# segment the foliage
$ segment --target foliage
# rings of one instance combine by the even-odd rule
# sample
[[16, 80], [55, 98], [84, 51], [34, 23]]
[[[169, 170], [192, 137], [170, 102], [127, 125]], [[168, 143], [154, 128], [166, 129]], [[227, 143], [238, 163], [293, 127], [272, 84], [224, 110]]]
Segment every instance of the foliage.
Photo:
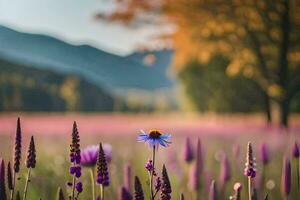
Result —
[[227, 66], [229, 62], [228, 60], [221, 56], [214, 56], [208, 64], [204, 65], [197, 61], [193, 61], [189, 63], [183, 68], [179, 74], [179, 78], [183, 82], [185, 89], [191, 100], [195, 105], [196, 109], [200, 111], [229, 112], [247, 112], [262, 111], [264, 106], [263, 103], [263, 95], [260, 89], [253, 81], [242, 76], [237, 76], [231, 77], [226, 75]]
[[72, 75], [59, 75], [53, 72], [45, 70], [40, 70], [24, 66], [17, 65], [1, 60], [0, 65], [1, 72], [0, 77], [0, 111], [21, 111], [19, 110], [27, 111], [112, 111], [114, 101], [112, 97], [102, 90], [95, 86], [90, 84], [84, 80]]

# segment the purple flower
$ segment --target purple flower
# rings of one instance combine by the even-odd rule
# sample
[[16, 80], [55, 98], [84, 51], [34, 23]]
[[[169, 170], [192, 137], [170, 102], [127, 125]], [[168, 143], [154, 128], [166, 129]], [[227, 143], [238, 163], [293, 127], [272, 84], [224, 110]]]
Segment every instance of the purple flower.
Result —
[[244, 171], [244, 175], [249, 177], [254, 178], [256, 175], [256, 164], [255, 159], [253, 155], [253, 152], [252, 145], [249, 141], [248, 143], [247, 148], [247, 153], [245, 166], [246, 166]]
[[76, 185], [76, 187], [75, 187], [77, 192], [80, 193], [84, 190], [83, 189], [82, 182], [78, 182]]
[[128, 190], [124, 187], [120, 187], [119, 190], [118, 196], [118, 200], [132, 200], [132, 196]]
[[172, 191], [170, 181], [168, 175], [167, 170], [165, 166], [166, 165], [163, 165], [162, 174], [162, 181], [161, 190], [160, 199], [163, 200], [171, 200], [171, 195]]
[[0, 198], [1, 200], [5, 200], [7, 199], [6, 192], [5, 176], [5, 167], [4, 160], [1, 161], [0, 172]]
[[109, 186], [109, 174], [107, 164], [107, 160], [106, 160], [104, 151], [101, 143], [100, 143], [98, 156], [97, 163], [97, 183], [104, 186]]
[[81, 160], [80, 150], [80, 146], [79, 141], [80, 143], [79, 133], [78, 131], [76, 122], [73, 123], [72, 138], [72, 142], [70, 146], [70, 162], [76, 164], [80, 164]]
[[194, 158], [194, 154], [192, 145], [189, 138], [186, 138], [185, 145], [183, 151], [183, 157], [184, 161], [188, 162], [188, 163], [192, 161]]
[[162, 132], [158, 130], [154, 129], [155, 130], [150, 130], [148, 133], [142, 130], [141, 129], [141, 134], [139, 135], [137, 140], [140, 142], [146, 142], [148, 143], [150, 147], [157, 147], [160, 145], [164, 147], [168, 147], [171, 143], [169, 140], [171, 139], [171, 135], [169, 134], [162, 134]]
[[153, 167], [152, 160], [150, 159], [149, 158], [145, 165], [146, 170], [150, 172], [151, 172]]
[[197, 143], [196, 158], [196, 163], [198, 170], [199, 168], [199, 173], [201, 173], [203, 169], [203, 154], [202, 147], [200, 139], [198, 139]]
[[14, 155], [14, 164], [13, 162], [14, 172], [17, 173], [18, 173], [20, 169], [21, 154], [22, 138], [21, 131], [21, 127], [20, 118], [18, 118], [17, 123], [17, 127], [15, 137]]
[[155, 185], [154, 186], [156, 191], [159, 191], [161, 187], [162, 183], [160, 177], [157, 177], [155, 183]]
[[13, 182], [13, 175], [11, 166], [10, 162], [8, 162], [7, 169], [7, 174], [8, 186], [9, 190], [13, 190], [14, 189]]
[[283, 160], [282, 177], [282, 192], [284, 196], [288, 196], [290, 194], [291, 188], [291, 165], [289, 159], [285, 157]]
[[34, 140], [33, 136], [31, 136], [31, 138], [28, 150], [27, 158], [26, 163], [26, 167], [29, 168], [35, 168], [36, 164], [36, 152]]
[[72, 182], [68, 182], [66, 183], [68, 187], [71, 187], [73, 185]]
[[199, 188], [200, 184], [200, 180], [199, 178], [201, 173], [203, 169], [203, 157], [201, 143], [200, 139], [198, 139], [197, 145], [196, 156], [196, 160], [195, 165], [194, 163], [191, 169], [190, 168], [189, 181], [189, 185], [190, 189], [195, 190], [197, 190]]
[[292, 152], [294, 158], [299, 158], [299, 148], [297, 142], [295, 142], [293, 147]]
[[134, 187], [135, 185], [134, 199], [137, 200], [144, 200], [144, 194], [141, 183], [138, 177], [136, 176], [135, 175], [135, 180]]
[[[82, 166], [91, 167], [95, 166], [97, 161], [99, 149], [99, 145], [90, 145], [83, 149], [80, 154], [81, 154], [81, 164]], [[103, 149], [106, 156], [107, 163], [108, 162], [112, 161], [111, 160], [112, 146], [109, 144], [103, 144]]]
[[264, 165], [267, 165], [269, 163], [270, 159], [268, 148], [266, 144], [264, 143], [260, 145], [260, 158]]
[[230, 174], [230, 167], [228, 159], [225, 153], [224, 155], [221, 162], [220, 180], [220, 181], [222, 185], [223, 186], [226, 182], [230, 180], [231, 175]]

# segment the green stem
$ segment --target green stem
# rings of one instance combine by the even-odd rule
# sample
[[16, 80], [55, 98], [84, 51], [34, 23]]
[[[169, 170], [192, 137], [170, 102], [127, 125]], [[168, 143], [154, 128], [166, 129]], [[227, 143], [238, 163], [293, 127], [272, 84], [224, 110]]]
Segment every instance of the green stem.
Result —
[[100, 200], [104, 200], [104, 188], [103, 184], [100, 184]]
[[23, 197], [23, 200], [26, 200], [27, 196], [28, 186], [29, 185], [31, 172], [31, 168], [29, 168], [28, 171], [25, 185]]
[[300, 166], [299, 165], [300, 159], [299, 156], [296, 160], [296, 164], [297, 178], [298, 188], [299, 190], [297, 191], [300, 191]]
[[72, 195], [71, 199], [74, 200], [75, 200], [75, 190], [76, 178], [74, 173], [72, 183]]
[[15, 180], [16, 174], [15, 170], [13, 173], [13, 187], [11, 191], [10, 192], [10, 200], [13, 200], [14, 196], [14, 194], [15, 182], [16, 178]]
[[251, 187], [251, 177], [248, 177], [248, 199], [251, 200], [252, 200]]
[[154, 200], [153, 184], [153, 180], [155, 167], [155, 145], [153, 146], [152, 159], [152, 165], [153, 163], [152, 169], [150, 175], [150, 199], [153, 200]]
[[94, 173], [93, 168], [90, 168], [90, 174], [92, 189], [92, 199], [95, 200], [95, 186]]

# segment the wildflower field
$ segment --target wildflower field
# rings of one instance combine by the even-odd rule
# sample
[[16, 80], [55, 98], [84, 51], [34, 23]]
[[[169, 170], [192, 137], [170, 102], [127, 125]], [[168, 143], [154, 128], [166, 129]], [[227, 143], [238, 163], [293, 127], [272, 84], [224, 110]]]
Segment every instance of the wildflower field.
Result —
[[160, 199], [164, 200], [173, 199], [203, 200], [230, 199], [283, 199], [298, 200], [300, 195], [299, 162], [299, 135], [298, 118], [293, 118], [290, 132], [273, 127], [266, 127], [257, 116], [247, 117], [200, 118], [180, 116], [143, 115], [139, 116], [127, 116], [117, 115], [105, 116], [72, 114], [64, 116], [50, 115], [23, 115], [17, 124], [18, 115], [12, 115], [0, 116], [0, 155], [1, 159], [0, 178], [0, 199], [25, 199], [32, 200], [41, 199], [45, 200], [60, 199], [105, 200], [150, 199]]

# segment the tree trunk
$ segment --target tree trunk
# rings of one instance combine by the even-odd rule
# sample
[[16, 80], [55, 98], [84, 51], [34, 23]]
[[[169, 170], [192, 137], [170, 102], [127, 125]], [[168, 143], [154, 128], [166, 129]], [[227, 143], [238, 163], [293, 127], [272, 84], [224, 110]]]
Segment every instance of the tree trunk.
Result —
[[283, 100], [279, 102], [280, 110], [280, 124], [282, 128], [288, 128], [288, 120], [290, 112], [289, 108], [290, 100], [288, 99], [284, 99], [286, 100]]
[[266, 94], [264, 94], [264, 99], [265, 103], [264, 101], [265, 107], [265, 113], [267, 125], [270, 125], [272, 123], [272, 119], [271, 106], [270, 97]]

